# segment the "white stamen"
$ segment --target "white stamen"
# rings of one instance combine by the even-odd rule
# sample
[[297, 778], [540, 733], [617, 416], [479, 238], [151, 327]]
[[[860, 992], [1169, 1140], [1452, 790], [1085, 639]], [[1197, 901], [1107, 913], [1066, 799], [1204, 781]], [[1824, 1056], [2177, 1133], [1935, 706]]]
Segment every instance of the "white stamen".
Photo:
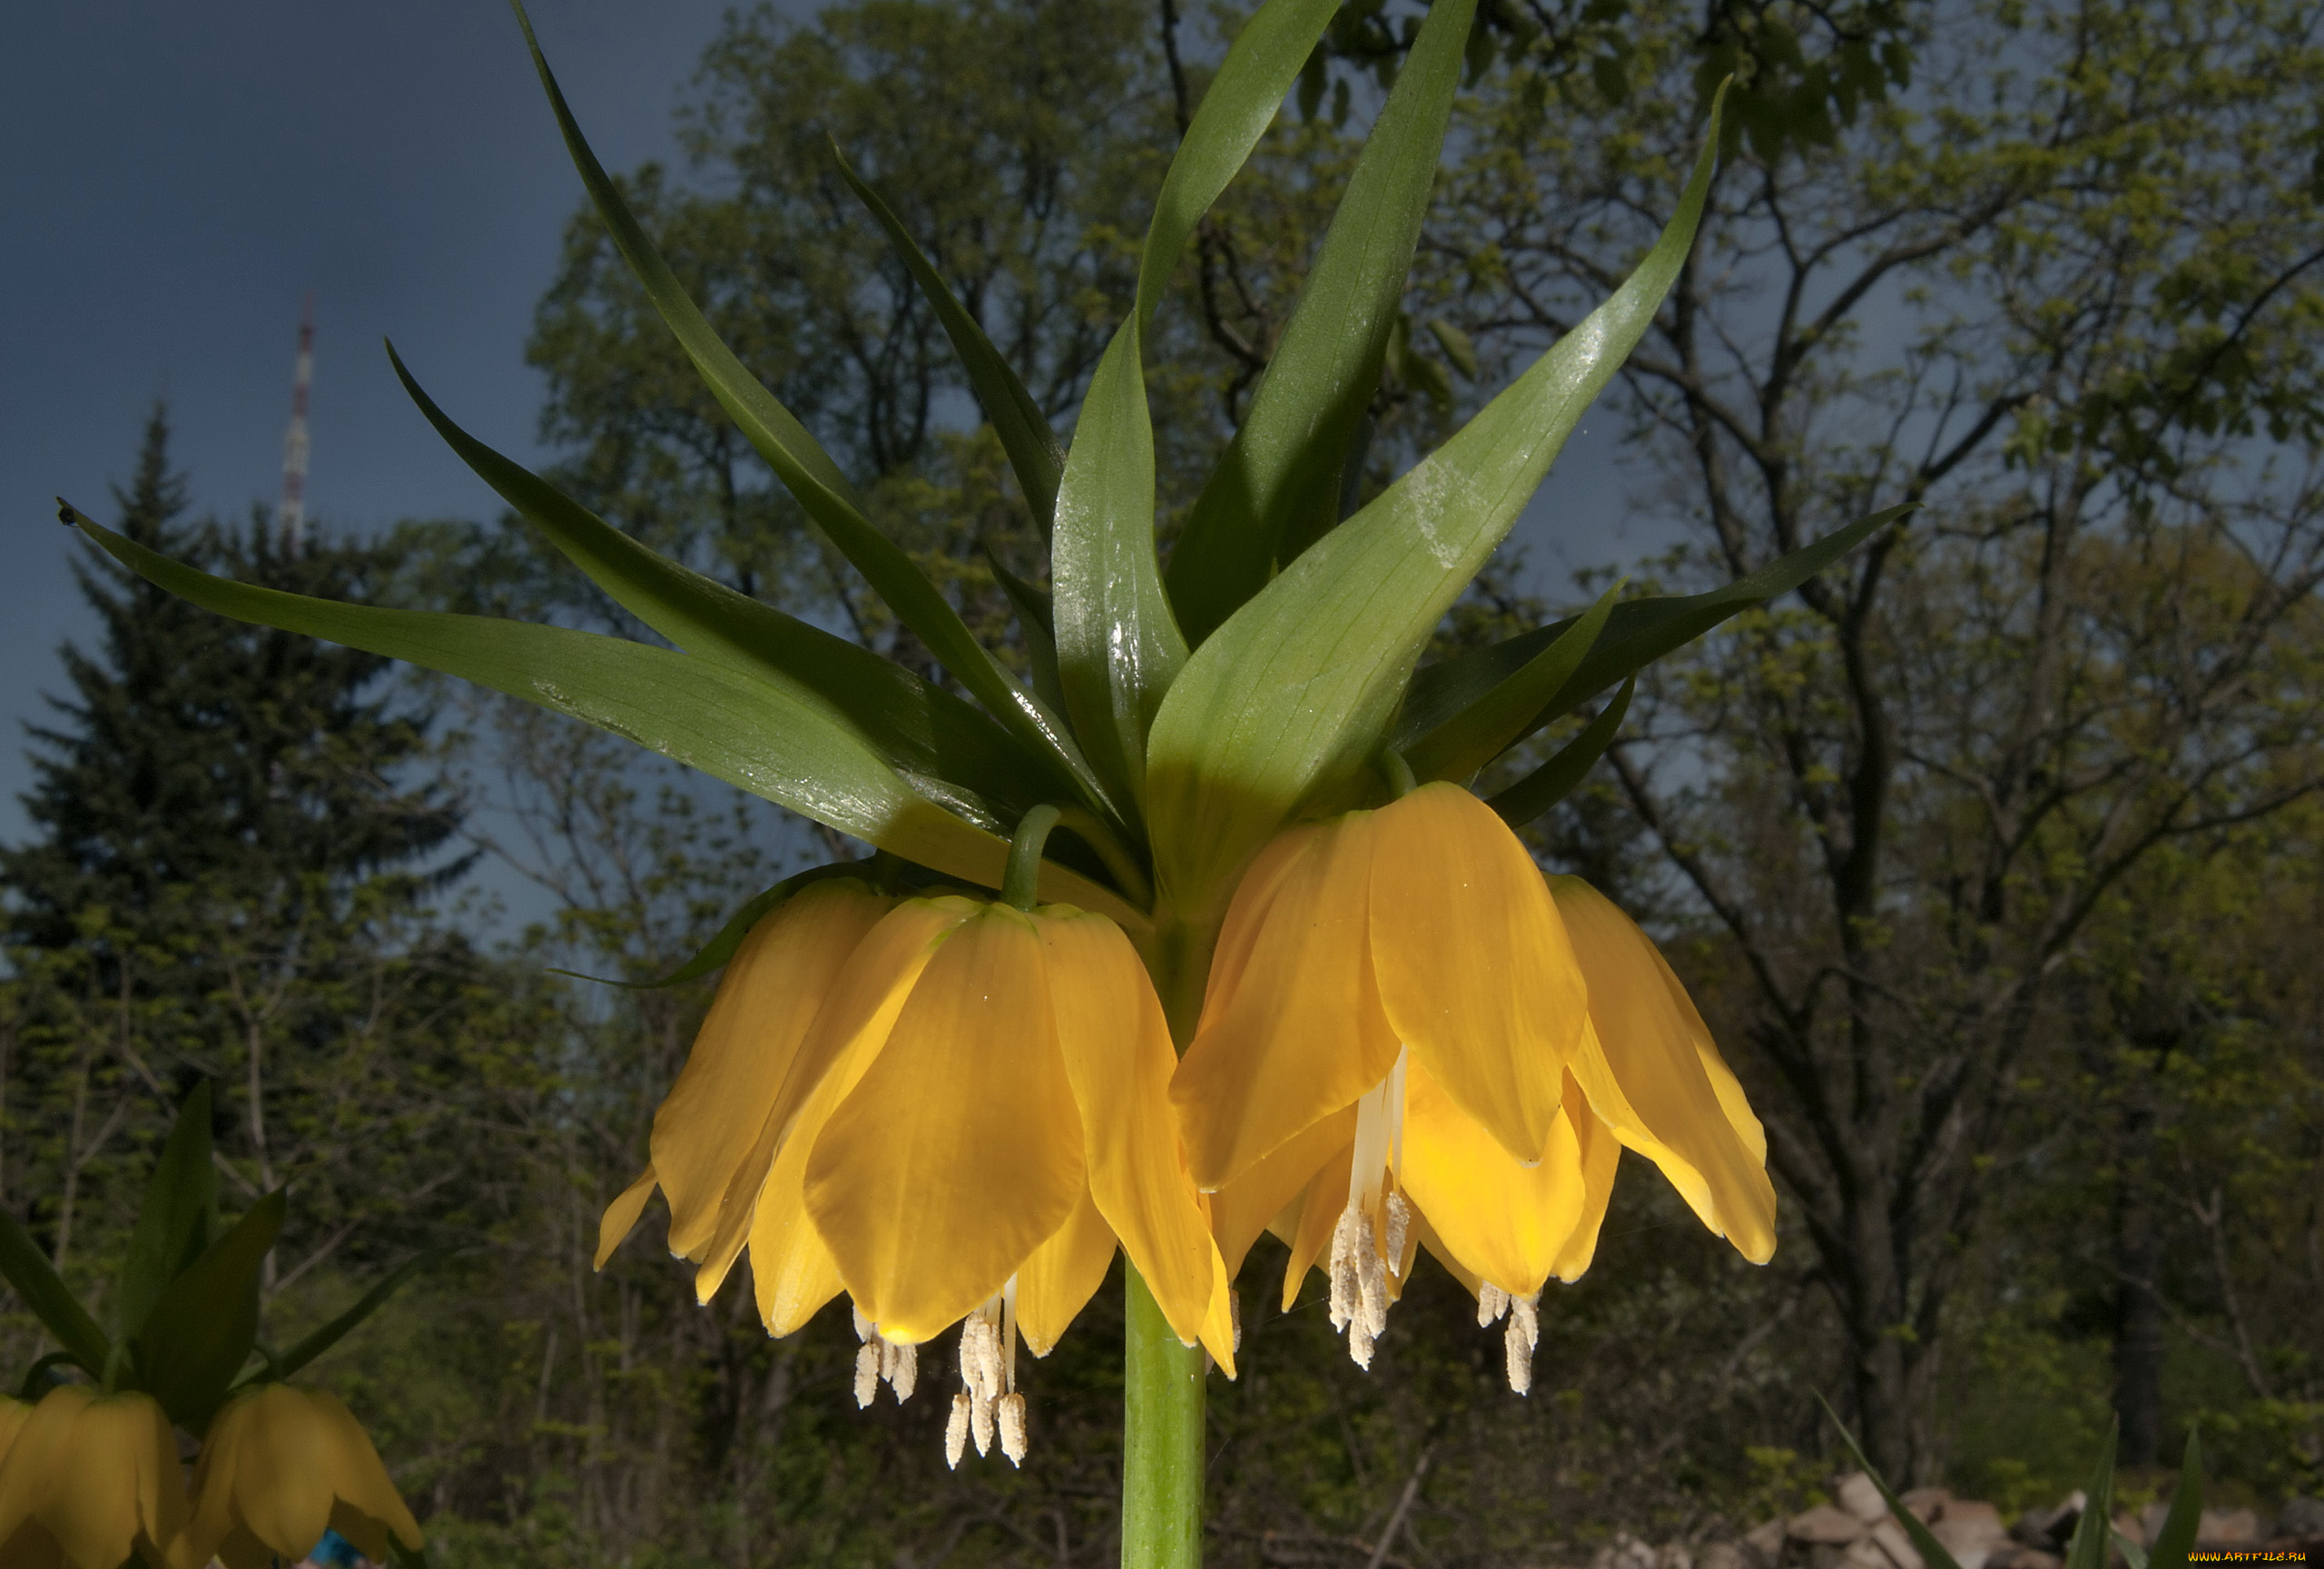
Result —
[[883, 1359], [881, 1343], [869, 1340], [858, 1347], [852, 1390], [860, 1410], [868, 1407], [874, 1399], [881, 1378]]
[[1537, 1295], [1510, 1298], [1509, 1321], [1505, 1336], [1505, 1356], [1510, 1388], [1521, 1396], [1529, 1393], [1532, 1378], [1532, 1360], [1539, 1336]]
[[899, 1403], [910, 1400], [916, 1388], [917, 1368], [916, 1346], [883, 1343], [882, 1371]]
[[960, 1351], [960, 1367], [962, 1381], [980, 1403], [988, 1403], [1003, 1392], [1003, 1368], [998, 1335], [991, 1323], [980, 1313], [970, 1315], [962, 1325]]
[[1355, 1258], [1363, 1217], [1357, 1205], [1351, 1199], [1337, 1222], [1332, 1242], [1329, 1265], [1330, 1283], [1329, 1317], [1334, 1330], [1343, 1330], [1357, 1314], [1360, 1290]]
[[1017, 1278], [1013, 1274], [1005, 1284], [1000, 1294], [1001, 1308], [1000, 1341], [1002, 1352], [1002, 1382], [1005, 1388], [1013, 1392], [1016, 1387], [1016, 1367], [1019, 1339], [1016, 1300]]
[[1477, 1322], [1479, 1327], [1487, 1327], [1499, 1321], [1508, 1311], [1510, 1300], [1509, 1294], [1498, 1286], [1489, 1281], [1481, 1283], [1478, 1299]]
[[956, 1470], [964, 1454], [970, 1424], [971, 1396], [964, 1392], [955, 1395], [948, 1421], [945, 1441], [948, 1467]]
[[851, 1308], [854, 1330], [860, 1342], [869, 1342], [873, 1337], [876, 1327], [870, 1321], [851, 1300]]
[[1229, 1311], [1233, 1349], [1239, 1354], [1242, 1348], [1243, 1327], [1239, 1303], [1239, 1293], [1230, 1290], [1227, 1298]]
[[1352, 1199], [1334, 1230], [1331, 1264], [1332, 1315], [1334, 1327], [1347, 1330], [1351, 1358], [1368, 1370], [1374, 1343], [1384, 1333], [1388, 1305], [1386, 1268], [1369, 1215]]
[[995, 1402], [983, 1398], [974, 1398], [971, 1404], [971, 1429], [978, 1453], [981, 1456], [989, 1454], [995, 1436]]
[[1401, 1273], [1412, 1209], [1401, 1193], [1391, 1192], [1385, 1199], [1385, 1262], [1390, 1273]]
[[1003, 1452], [1014, 1465], [1021, 1467], [1027, 1452], [1027, 1409], [1023, 1395], [1012, 1392], [1003, 1396], [996, 1406], [1000, 1442]]

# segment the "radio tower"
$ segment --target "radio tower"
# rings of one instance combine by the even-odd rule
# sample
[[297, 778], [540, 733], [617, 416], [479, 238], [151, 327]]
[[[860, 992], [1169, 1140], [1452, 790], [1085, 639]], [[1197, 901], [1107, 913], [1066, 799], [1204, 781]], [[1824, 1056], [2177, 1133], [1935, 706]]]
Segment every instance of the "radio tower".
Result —
[[307, 418], [312, 367], [313, 320], [313, 293], [310, 290], [305, 298], [298, 340], [290, 418], [285, 441], [282, 485], [279, 518], [282, 546], [287, 555], [297, 558], [302, 549], [304, 516], [304, 488], [308, 465], [310, 442]]

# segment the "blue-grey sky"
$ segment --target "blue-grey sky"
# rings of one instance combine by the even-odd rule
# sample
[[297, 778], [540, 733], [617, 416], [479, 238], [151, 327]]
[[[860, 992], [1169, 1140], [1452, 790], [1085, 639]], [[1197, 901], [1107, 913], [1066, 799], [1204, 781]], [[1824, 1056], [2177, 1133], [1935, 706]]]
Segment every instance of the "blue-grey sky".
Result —
[[[169, 400], [176, 464], [190, 476], [197, 509], [238, 517], [278, 494], [298, 311], [305, 291], [318, 297], [310, 513], [339, 527], [369, 530], [408, 517], [494, 515], [497, 503], [428, 429], [391, 378], [379, 343], [389, 334], [435, 396], [480, 437], [519, 457], [532, 455], [541, 387], [522, 360], [522, 340], [579, 192], [511, 19], [497, 0], [398, 0], [392, 5], [244, 0], [194, 6], [153, 0], [0, 7], [0, 136], [13, 154], [0, 169], [0, 512], [14, 545], [0, 587], [0, 842], [25, 832], [17, 794], [28, 783], [19, 722], [46, 715], [39, 695], [64, 689], [56, 646], [92, 628], [66, 568], [74, 539], [54, 522], [54, 495], [109, 520], [153, 400]], [[532, 0], [544, 44], [602, 156], [616, 169], [675, 153], [672, 112], [725, 9], [721, 0]], [[1573, 563], [1622, 553], [1605, 422], [1577, 439], [1537, 510], [1568, 518], [1561, 554]]]

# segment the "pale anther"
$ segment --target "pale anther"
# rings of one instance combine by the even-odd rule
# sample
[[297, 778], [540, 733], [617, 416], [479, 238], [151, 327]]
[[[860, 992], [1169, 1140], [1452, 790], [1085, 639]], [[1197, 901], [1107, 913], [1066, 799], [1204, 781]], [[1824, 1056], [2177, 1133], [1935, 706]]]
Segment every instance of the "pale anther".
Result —
[[945, 1443], [949, 1468], [956, 1470], [965, 1452], [970, 1423], [971, 1398], [966, 1392], [955, 1395], [947, 1426]]
[[1512, 1390], [1521, 1395], [1528, 1395], [1531, 1384], [1533, 1354], [1538, 1341], [1537, 1296], [1512, 1296], [1510, 1299], [1509, 1321], [1505, 1334], [1506, 1371]]
[[1391, 1192], [1385, 1199], [1385, 1259], [1387, 1269], [1393, 1273], [1401, 1273], [1412, 1211], [1410, 1206], [1401, 1194]]
[[881, 1342], [868, 1341], [859, 1347], [854, 1372], [853, 1391], [859, 1409], [868, 1407], [875, 1397], [882, 1369], [882, 1353]]
[[990, 1454], [995, 1434], [995, 1403], [980, 1397], [972, 1399], [970, 1409], [971, 1432], [980, 1456]]
[[1488, 1281], [1481, 1284], [1478, 1299], [1477, 1322], [1479, 1327], [1488, 1327], [1501, 1319], [1508, 1310], [1510, 1300], [1509, 1294], [1499, 1287]]
[[910, 1399], [916, 1389], [917, 1364], [916, 1346], [882, 1343], [883, 1375], [891, 1386], [896, 1398], [900, 1403]]
[[1027, 1452], [1027, 1410], [1022, 1394], [1011, 1393], [1001, 1397], [996, 1407], [1000, 1441], [1003, 1453], [1014, 1465], [1021, 1466]]

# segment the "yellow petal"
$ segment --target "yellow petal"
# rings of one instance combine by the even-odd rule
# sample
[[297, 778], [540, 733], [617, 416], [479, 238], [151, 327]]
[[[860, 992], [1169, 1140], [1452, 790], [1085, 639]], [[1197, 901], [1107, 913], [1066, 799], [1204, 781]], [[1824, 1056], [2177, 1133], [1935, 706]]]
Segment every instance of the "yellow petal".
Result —
[[1047, 1357], [1063, 1333], [1103, 1283], [1116, 1251], [1117, 1239], [1091, 1194], [1086, 1191], [1070, 1218], [1025, 1260], [1017, 1272], [1016, 1306], [1018, 1327], [1029, 1347], [1039, 1357]]
[[1372, 968], [1368, 925], [1374, 814], [1355, 813], [1308, 834], [1284, 864], [1240, 978], [1198, 1031], [1171, 1082], [1196, 1182], [1206, 1191], [1220, 1189], [1285, 1141], [1354, 1101], [1385, 1078], [1401, 1048], [1381, 1009]]
[[1517, 1159], [1531, 1160], [1543, 1149], [1559, 1108], [1563, 1061], [1577, 1043], [1589, 1000], [1571, 945], [1531, 856], [1497, 814], [1457, 784], [1428, 784], [1377, 812], [1371, 890], [1371, 942], [1382, 1003], [1395, 1032], [1452, 1100]]
[[805, 1204], [861, 1310], [892, 1337], [917, 1342], [932, 1337], [997, 1292], [1029, 1254], [1069, 1217], [1086, 1187], [1081, 1119], [1059, 1046], [1039, 943], [1030, 916], [992, 904], [956, 928], [926, 964], [879, 1053], [816, 1139], [806, 1169]]
[[[778, 1337], [795, 1332], [844, 1289], [836, 1261], [806, 1211], [803, 1189], [804, 1173], [814, 1139], [842, 1095], [819, 1093], [800, 1114], [795, 1133], [776, 1159], [755, 1201], [748, 1237], [756, 1303], [768, 1333]], [[847, 1077], [849, 1090], [862, 1072], [859, 1065]]]
[[1465, 1267], [1436, 1234], [1424, 1211], [1416, 1205], [1408, 1223], [1412, 1233], [1436, 1261], [1464, 1286], [1473, 1298], [1481, 1294], [1482, 1278]]
[[1291, 1311], [1306, 1275], [1329, 1244], [1349, 1199], [1354, 1150], [1352, 1141], [1327, 1158], [1305, 1189], [1297, 1227], [1292, 1240], [1283, 1285], [1281, 1311]]
[[599, 1239], [594, 1268], [601, 1271], [613, 1254], [638, 1223], [645, 1205], [659, 1184], [655, 1169], [650, 1162], [637, 1179], [608, 1205], [601, 1220]]
[[1567, 1120], [1576, 1131], [1584, 1193], [1579, 1220], [1560, 1251], [1551, 1270], [1560, 1280], [1570, 1283], [1580, 1278], [1591, 1263], [1613, 1188], [1621, 1146], [1610, 1130], [1595, 1115], [1579, 1085], [1569, 1076], [1564, 1100]]
[[251, 1397], [249, 1426], [239, 1448], [232, 1481], [234, 1508], [245, 1528], [285, 1559], [306, 1554], [329, 1526], [332, 1500], [331, 1479], [318, 1465], [325, 1437], [299, 1393], [279, 1384], [261, 1386]]
[[1249, 1248], [1287, 1206], [1299, 1199], [1324, 1161], [1336, 1156], [1344, 1163], [1349, 1159], [1358, 1115], [1353, 1105], [1317, 1122], [1275, 1150], [1210, 1197], [1211, 1228], [1229, 1278], [1238, 1274]]
[[1177, 1061], [1162, 1008], [1141, 961], [1118, 926], [1103, 916], [1053, 909], [1035, 913], [1059, 1045], [1080, 1113], [1090, 1194], [1182, 1343], [1198, 1339], [1213, 1293], [1215, 1247], [1186, 1166], [1168, 1088]]
[[[1705, 1067], [1706, 1053], [1715, 1054], [1706, 1026], [1653, 942], [1620, 909], [1579, 877], [1556, 877], [1549, 883], [1589, 982], [1590, 1021], [1608, 1071], [1626, 1106], [1600, 1105], [1600, 1115], [1659, 1166], [1714, 1230], [1724, 1234], [1747, 1258], [1764, 1263], [1774, 1251], [1775, 1196], [1760, 1156], [1755, 1156]], [[1578, 1068], [1594, 1104], [1605, 1098], [1601, 1075], [1587, 1063]], [[1640, 1140], [1628, 1124], [1633, 1116], [1646, 1137]]]
[[1407, 1069], [1407, 1102], [1402, 1179], [1404, 1190], [1428, 1220], [1443, 1248], [1470, 1274], [1517, 1296], [1539, 1292], [1580, 1219], [1586, 1196], [1577, 1131], [1561, 1109], [1552, 1121], [1540, 1163], [1528, 1169], [1454, 1103], [1416, 1061]]
[[62, 1386], [49, 1392], [20, 1421], [15, 1440], [5, 1456], [0, 1456], [0, 1544], [10, 1543], [35, 1516], [50, 1494], [50, 1475], [60, 1457], [68, 1454], [74, 1429], [79, 1415], [94, 1396], [94, 1391], [83, 1386]]
[[[358, 1525], [383, 1527], [406, 1547], [417, 1550], [425, 1544], [420, 1529], [387, 1472], [368, 1433], [336, 1395], [325, 1390], [303, 1389], [293, 1391], [307, 1403], [320, 1439], [332, 1446], [331, 1488], [340, 1504], [333, 1508], [333, 1527], [361, 1547], [364, 1540], [337, 1524], [343, 1513], [351, 1508]], [[366, 1557], [385, 1558], [385, 1543], [376, 1541], [376, 1531], [366, 1529], [380, 1551], [365, 1548]]]
[[675, 1256], [693, 1257], [710, 1241], [726, 1185], [749, 1154], [817, 1010], [848, 956], [892, 903], [851, 878], [812, 883], [751, 929], [730, 961], [680, 1074], [654, 1118], [651, 1159], [672, 1212], [668, 1247]]
[[[72, 1413], [70, 1428], [47, 1470], [48, 1496], [36, 1506], [36, 1517], [78, 1569], [114, 1569], [134, 1551], [142, 1557], [156, 1556], [183, 1528], [189, 1513], [171, 1425], [157, 1402], [141, 1393], [92, 1397]], [[30, 1422], [19, 1437], [19, 1447], [44, 1439]], [[62, 1390], [44, 1398], [44, 1406]]]
[[0, 1464], [4, 1462], [18, 1434], [31, 1416], [34, 1407], [30, 1403], [0, 1396]]
[[1214, 949], [1198, 1028], [1209, 1026], [1216, 1013], [1234, 993], [1247, 972], [1251, 953], [1287, 872], [1316, 836], [1327, 831], [1321, 825], [1303, 825], [1280, 833], [1261, 848], [1239, 881]]

